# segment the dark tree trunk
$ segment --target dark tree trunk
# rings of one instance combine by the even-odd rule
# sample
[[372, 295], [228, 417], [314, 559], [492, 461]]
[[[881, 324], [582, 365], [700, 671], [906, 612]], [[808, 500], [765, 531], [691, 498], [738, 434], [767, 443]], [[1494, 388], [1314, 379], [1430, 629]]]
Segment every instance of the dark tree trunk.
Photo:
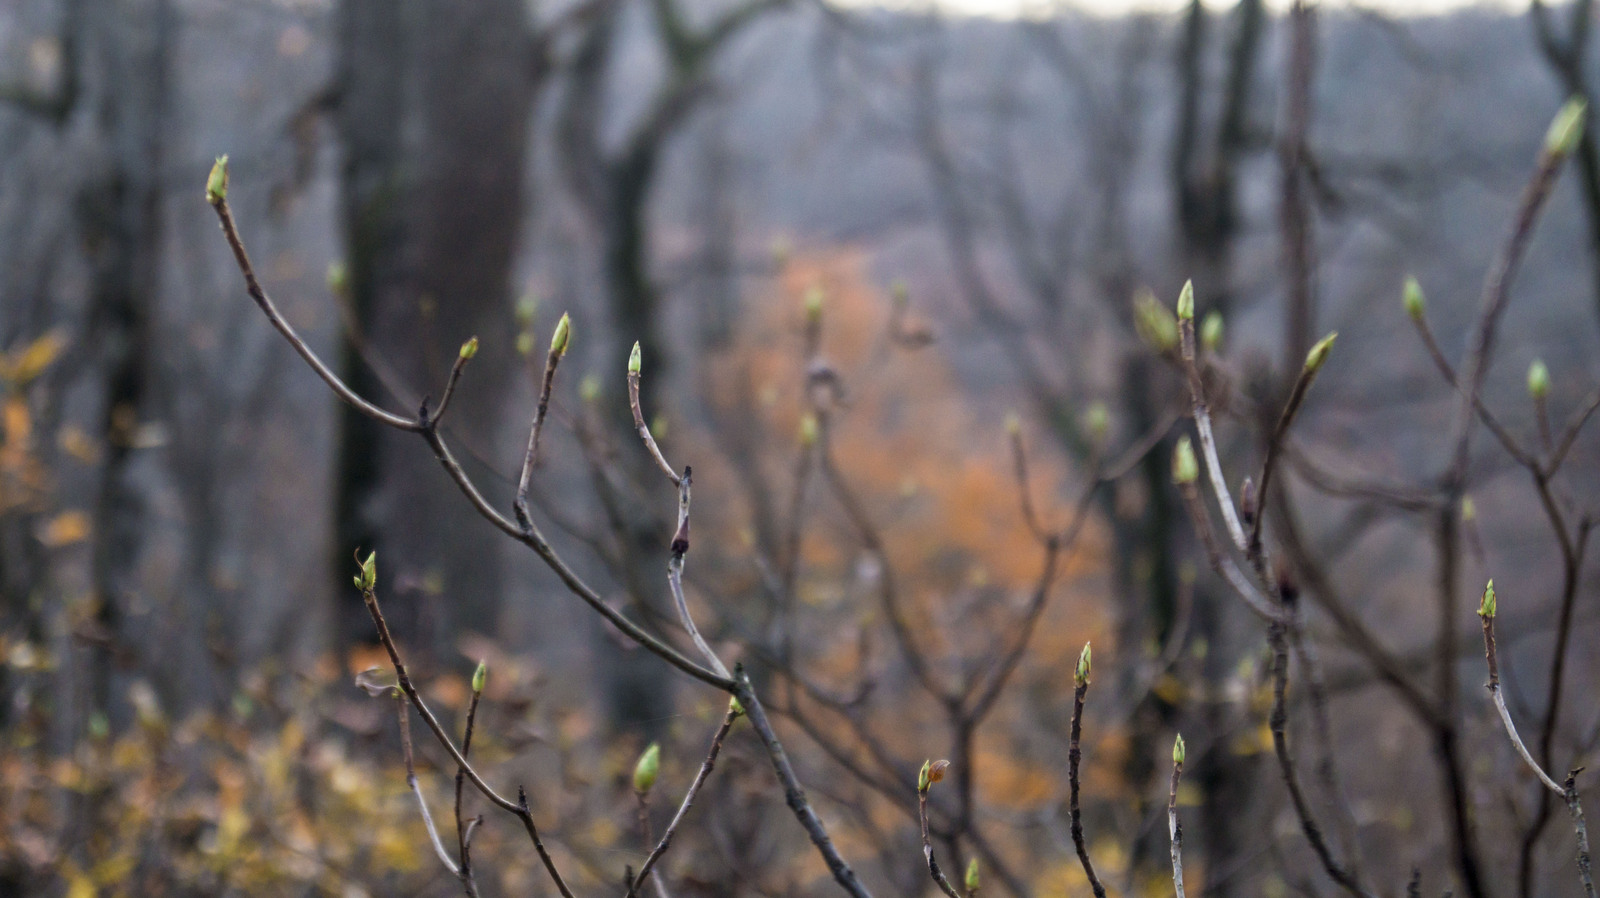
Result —
[[[478, 334], [483, 346], [451, 407], [445, 428], [466, 458], [492, 450], [501, 421], [522, 419], [503, 409], [513, 359], [509, 309], [514, 252], [523, 211], [523, 172], [536, 74], [526, 5], [517, 0], [488, 0], [463, 5], [442, 0], [347, 0], [340, 9], [341, 60], [338, 123], [345, 150], [343, 198], [351, 301], [368, 350], [400, 383], [384, 385], [351, 346], [343, 367], [360, 391], [414, 413], [422, 395], [438, 396], [461, 343]], [[442, 647], [460, 629], [490, 630], [496, 622], [503, 580], [487, 524], [470, 508], [415, 435], [392, 432], [346, 411], [340, 448], [336, 567], [343, 585], [356, 548], [379, 550], [392, 622], [401, 635], [424, 647]], [[370, 626], [352, 592], [345, 588], [344, 640], [371, 639]]]
[[91, 668], [90, 699], [93, 709], [110, 710], [116, 661], [133, 649], [123, 633], [124, 612], [140, 591], [139, 572], [147, 514], [147, 487], [136, 473], [138, 425], [150, 416], [152, 359], [162, 226], [159, 176], [163, 159], [174, 19], [168, 0], [109, 2], [88, 4], [82, 11], [101, 82], [94, 91], [94, 113], [106, 153], [101, 173], [87, 182], [79, 200], [86, 253], [91, 265], [91, 328], [104, 383], [103, 432], [107, 451], [95, 515], [98, 529], [93, 550], [92, 575], [99, 602], [96, 617], [99, 648]]

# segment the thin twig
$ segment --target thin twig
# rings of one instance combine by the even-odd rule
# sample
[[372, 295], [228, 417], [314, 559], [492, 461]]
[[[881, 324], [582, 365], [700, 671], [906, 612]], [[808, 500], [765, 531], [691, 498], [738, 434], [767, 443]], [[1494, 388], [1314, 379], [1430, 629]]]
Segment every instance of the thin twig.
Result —
[[1213, 432], [1211, 417], [1200, 372], [1195, 359], [1195, 342], [1193, 317], [1184, 317], [1179, 321], [1180, 347], [1184, 368], [1191, 393], [1193, 416], [1205, 460], [1205, 466], [1230, 536], [1240, 551], [1247, 551], [1246, 537], [1220, 463]]
[[[1177, 808], [1179, 786], [1184, 766], [1184, 762], [1181, 748], [1175, 748], [1175, 757], [1170, 781], [1168, 813], [1170, 852], [1176, 898], [1185, 898], [1185, 891], [1183, 879], [1182, 843], [1182, 831]], [[1182, 746], [1182, 738], [1180, 734], [1177, 745]]]
[[1273, 605], [1258, 586], [1250, 581], [1232, 558], [1224, 555], [1213, 531], [1196, 483], [1191, 481], [1179, 485], [1179, 491], [1185, 503], [1213, 570], [1224, 579], [1250, 610], [1267, 622], [1276, 622], [1282, 617], [1283, 611]]
[[670, 589], [680, 621], [697, 648], [720, 676], [726, 677], [730, 676], [727, 668], [703, 637], [694, 622], [687, 605], [682, 584], [683, 569], [688, 548], [691, 468], [686, 466], [683, 476], [678, 480], [679, 492], [679, 523], [671, 544], [671, 552], [668, 562], [668, 580]]
[[676, 486], [679, 482], [679, 477], [664, 457], [644, 418], [640, 398], [640, 375], [638, 371], [630, 370], [627, 376], [630, 407], [636, 430], [651, 457], [662, 471]]
[[1510, 234], [1486, 275], [1478, 318], [1473, 330], [1461, 380], [1461, 402], [1456, 414], [1452, 440], [1454, 456], [1442, 482], [1457, 485], [1466, 474], [1474, 414], [1491, 361], [1499, 324], [1510, 297], [1510, 286], [1532, 236], [1533, 231], [1568, 154], [1546, 147], [1541, 153], [1534, 173], [1523, 191]]
[[[1309, 358], [1297, 377], [1268, 442], [1260, 474], [1256, 481], [1259, 496], [1264, 506], [1269, 496], [1272, 476], [1276, 468], [1287, 433], [1302, 405], [1312, 383], [1321, 367], [1320, 361], [1314, 365]], [[1265, 515], [1258, 513], [1253, 519], [1245, 552], [1253, 558], [1259, 557], [1262, 546], [1262, 528]]]
[[529, 526], [531, 520], [528, 513], [528, 496], [533, 470], [538, 462], [538, 451], [541, 433], [548, 411], [556, 372], [560, 362], [564, 356], [570, 339], [570, 318], [564, 314], [557, 326], [555, 335], [548, 353], [535, 413], [530, 429], [529, 436], [514, 503], [514, 510], [518, 520], [525, 528]]
[[472, 348], [470, 352], [464, 347], [453, 364], [437, 408], [430, 415], [426, 416], [427, 426], [436, 427], [444, 415], [453, 396], [463, 371], [466, 365], [476, 353], [477, 337], [472, 337], [465, 346]]
[[415, 769], [409, 722], [409, 712], [403, 696], [396, 696], [396, 706], [399, 720], [404, 762], [405, 762], [407, 786], [416, 798], [432, 847], [443, 865], [454, 875], [460, 877], [460, 870], [443, 845], [427, 803], [419, 784]]
[[[1528, 467], [1534, 461], [1510, 432], [1498, 419], [1483, 401], [1481, 395], [1474, 399], [1475, 408], [1481, 420], [1515, 461]], [[1445, 357], [1434, 336], [1425, 316], [1412, 314], [1411, 319], [1430, 357], [1446, 383], [1454, 390], [1460, 390], [1460, 385], [1454, 368]]]
[[810, 804], [783, 747], [777, 738], [766, 715], [765, 710], [741, 666], [735, 666], [734, 693], [749, 716], [752, 725], [761, 739], [785, 792], [786, 802], [822, 856], [835, 879], [844, 890], [855, 898], [871, 898], [871, 893], [862, 885], [854, 872], [839, 854], [825, 828]]
[[1573, 414], [1563, 429], [1561, 436], [1545, 467], [1545, 474], [1553, 476], [1561, 466], [1583, 427], [1597, 409], [1600, 409], [1600, 389], [1595, 389], [1586, 400], [1582, 407]]
[[724, 741], [731, 728], [741, 714], [738, 707], [731, 705], [719, 728], [716, 732], [707, 755], [672, 819], [656, 845], [632, 881], [626, 898], [637, 898], [637, 890], [639, 885], [669, 848], [672, 839], [705, 782], [711, 773]]
[[[478, 894], [475, 880], [472, 872], [470, 850], [470, 836], [473, 828], [483, 819], [479, 815], [470, 822], [465, 822], [462, 811], [465, 772], [463, 768], [458, 767], [455, 779], [455, 790], [454, 813], [458, 836], [459, 874], [468, 898], [475, 898]], [[468, 757], [475, 725], [475, 719], [482, 693], [474, 688], [468, 707], [462, 745], [462, 757]]]
[[1494, 628], [1496, 613], [1492, 581], [1486, 592], [1485, 603], [1480, 609], [1486, 661], [1489, 679], [1485, 686], [1491, 693], [1497, 711], [1509, 738], [1520, 757], [1546, 787], [1557, 795], [1564, 796], [1564, 790], [1543, 768], [1534, 758], [1520, 736], [1507, 708], [1500, 685]]
[[[950, 883], [940, 867], [935, 857], [930, 836], [927, 803], [927, 793], [931, 783], [927, 776], [929, 766], [925, 764], [923, 781], [919, 783], [917, 795], [922, 847], [927, 867], [933, 880], [948, 898], [962, 898]], [[948, 765], [948, 762], [940, 761], [940, 765]]]
[[1578, 842], [1577, 861], [1581, 881], [1589, 898], [1596, 898], [1596, 889], [1592, 875], [1592, 863], [1585, 819], [1574, 780], [1582, 767], [1569, 772], [1564, 784], [1557, 784], [1534, 758], [1519, 735], [1500, 688], [1494, 625], [1497, 614], [1497, 603], [1492, 581], [1487, 588], [1479, 611], [1484, 639], [1486, 662], [1489, 678], [1486, 684], [1508, 737], [1519, 755], [1544, 786], [1560, 796], [1566, 804], [1574, 822]]
[[1578, 845], [1577, 852], [1577, 862], [1581, 881], [1584, 887], [1587, 898], [1596, 898], [1596, 887], [1593, 879], [1592, 864], [1589, 841], [1585, 819], [1575, 783], [1576, 776], [1583, 768], [1578, 768], [1569, 772], [1564, 782], [1563, 795], [1574, 822]]
[[389, 655], [401, 689], [437, 739], [446, 749], [457, 766], [490, 801], [502, 809], [515, 815], [521, 820], [547, 871], [564, 898], [572, 898], [570, 890], [561, 876], [537, 831], [523, 791], [519, 788], [518, 802], [512, 803], [487, 784], [456, 747], [412, 683], [388, 628], [377, 599], [375, 585], [367, 585], [362, 589], [365, 605], [376, 626], [380, 640]]
[[1330, 878], [1357, 898], [1372, 898], [1353, 875], [1335, 860], [1313, 816], [1294, 769], [1287, 744], [1286, 728], [1287, 720], [1286, 700], [1289, 656], [1286, 621], [1274, 621], [1269, 626], [1269, 644], [1272, 650], [1273, 703], [1269, 719], [1275, 754], [1286, 787], [1306, 838]]
[[501, 531], [531, 547], [573, 593], [632, 640], [690, 676], [728, 693], [733, 690], [733, 681], [695, 663], [612, 608], [554, 552], [535, 525], [524, 529], [502, 515], [487, 501], [456, 460], [438, 432], [434, 419], [411, 419], [389, 413], [362, 399], [340, 380], [286, 322], [260, 286], [245, 248], [238, 235], [226, 199], [218, 198], [212, 201], [249, 293], [269, 319], [309, 365], [343, 401], [377, 421], [403, 431], [421, 433], [443, 467], [480, 515]]
[[358, 395], [339, 378], [310, 348], [281, 314], [259, 283], [245, 247], [239, 235], [225, 196], [212, 196], [210, 201], [239, 268], [245, 280], [247, 292], [272, 324], [339, 398], [361, 413], [391, 427], [406, 431], [421, 431], [424, 426], [416, 420], [389, 412], [369, 402]]
[[1069, 812], [1071, 836], [1077, 855], [1096, 898], [1106, 898], [1106, 891], [1094, 870], [1087, 850], [1083, 832], [1079, 800], [1081, 751], [1080, 742], [1082, 717], [1088, 685], [1088, 670], [1084, 669], [1081, 676], [1076, 677], [1070, 732], [1069, 753]]

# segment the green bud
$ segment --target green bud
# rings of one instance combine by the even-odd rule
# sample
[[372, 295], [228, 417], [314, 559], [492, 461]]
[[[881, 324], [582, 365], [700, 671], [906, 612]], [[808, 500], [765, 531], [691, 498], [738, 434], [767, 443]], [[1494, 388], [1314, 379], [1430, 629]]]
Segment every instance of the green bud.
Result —
[[1078, 659], [1074, 676], [1075, 686], [1082, 687], [1088, 684], [1091, 665], [1091, 644], [1086, 642]]
[[1184, 765], [1186, 758], [1186, 748], [1184, 740], [1180, 732], [1176, 737], [1172, 753], [1172, 758], [1175, 765]]
[[518, 298], [514, 312], [515, 319], [521, 327], [526, 328], [531, 325], [537, 313], [540, 300], [536, 293], [529, 291]]
[[1316, 343], [1307, 354], [1304, 367], [1305, 373], [1314, 374], [1321, 368], [1325, 361], [1337, 336], [1337, 332], [1332, 332]]
[[531, 355], [533, 348], [533, 337], [531, 333], [527, 331], [522, 331], [516, 336], [515, 347], [517, 354], [525, 357]]
[[550, 346], [550, 353], [558, 358], [565, 355], [569, 344], [571, 327], [569, 314], [564, 313], [557, 325], [553, 334]]
[[813, 413], [807, 412], [801, 417], [799, 425], [799, 439], [802, 446], [810, 447], [817, 442], [819, 435], [819, 421]]
[[472, 691], [475, 695], [481, 695], [484, 689], [486, 681], [487, 669], [486, 661], [480, 661], [477, 666], [472, 677], [471, 683]]
[[459, 351], [459, 357], [463, 360], [470, 360], [477, 354], [479, 346], [478, 338], [474, 336], [464, 343], [462, 345]]
[[1148, 290], [1142, 290], [1134, 298], [1134, 327], [1143, 341], [1158, 353], [1169, 353], [1177, 346], [1178, 340], [1177, 324], [1171, 312]]
[[356, 586], [363, 591], [370, 591], [375, 587], [376, 579], [376, 552], [372, 551], [366, 559], [360, 563], [360, 574], [354, 578]]
[[1194, 316], [1194, 291], [1192, 281], [1187, 279], [1180, 292], [1176, 307], [1176, 317], [1180, 320], [1192, 320]]
[[339, 297], [348, 297], [349, 285], [349, 275], [347, 265], [341, 261], [334, 261], [329, 264], [326, 275], [326, 285], [330, 292]]
[[223, 154], [217, 158], [209, 174], [206, 187], [206, 197], [209, 204], [218, 205], [226, 200], [228, 185], [228, 154]]
[[1019, 436], [1021, 431], [1021, 419], [1015, 411], [1007, 413], [1004, 424], [1007, 434], [1012, 437]]
[[1179, 437], [1173, 456], [1173, 478], [1175, 483], [1180, 485], [1192, 483], [1199, 478], [1198, 463], [1190, 440], [1187, 436]]
[[969, 862], [965, 875], [965, 890], [969, 896], [977, 893], [980, 888], [980, 870], [979, 861], [975, 856]]
[[824, 295], [822, 288], [813, 285], [806, 292], [803, 300], [807, 324], [815, 325], [820, 322], [822, 314]]
[[633, 775], [633, 786], [635, 791], [641, 795], [648, 794], [655, 784], [659, 775], [660, 763], [660, 744], [652, 742], [638, 760]]
[[931, 785], [930, 772], [931, 759], [926, 760], [919, 773], [917, 786], [919, 793], [926, 792]]
[[1497, 611], [1497, 599], [1492, 578], [1487, 584], [1480, 603], [1479, 616], [1486, 620], [1495, 618]]
[[642, 357], [640, 344], [636, 341], [631, 350], [627, 365], [627, 371], [629, 374], [636, 375], [640, 374], [642, 365]]
[[1461, 516], [1463, 522], [1471, 522], [1475, 520], [1476, 516], [1475, 502], [1471, 496], [1463, 496], [1461, 503]]
[[730, 698], [729, 707], [729, 711], [735, 718], [743, 716], [747, 713], [744, 707], [736, 695]]
[[1426, 310], [1426, 299], [1420, 284], [1414, 276], [1407, 276], [1404, 283], [1402, 295], [1403, 306], [1409, 317], [1418, 322], [1423, 321]]
[[1089, 405], [1085, 412], [1084, 425], [1092, 439], [1096, 442], [1103, 442], [1109, 432], [1109, 410], [1103, 402], [1094, 402]]
[[590, 373], [583, 377], [579, 385], [579, 397], [584, 403], [593, 404], [599, 400], [602, 390], [601, 381], [597, 375]]
[[918, 786], [919, 792], [926, 792], [931, 785], [942, 780], [950, 764], [949, 760], [940, 760], [936, 761], [926, 761], [919, 774]]
[[1208, 352], [1215, 353], [1221, 344], [1224, 333], [1224, 320], [1220, 312], [1212, 309], [1202, 320], [1200, 330], [1200, 337], [1203, 348]]
[[1527, 387], [1530, 397], [1536, 401], [1543, 401], [1548, 394], [1550, 386], [1550, 373], [1545, 363], [1539, 359], [1535, 359], [1530, 366], [1527, 375]]
[[1576, 148], [1583, 135], [1586, 115], [1586, 102], [1582, 97], [1574, 96], [1563, 105], [1552, 121], [1545, 137], [1544, 149], [1548, 153], [1559, 156], [1569, 156]]

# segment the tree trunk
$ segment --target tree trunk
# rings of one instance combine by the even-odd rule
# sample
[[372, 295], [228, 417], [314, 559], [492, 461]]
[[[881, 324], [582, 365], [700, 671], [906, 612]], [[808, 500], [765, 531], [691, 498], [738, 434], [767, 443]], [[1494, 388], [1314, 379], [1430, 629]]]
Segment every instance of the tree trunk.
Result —
[[[351, 302], [367, 349], [400, 383], [385, 386], [351, 345], [343, 364], [356, 389], [414, 414], [423, 395], [438, 396], [461, 343], [478, 334], [483, 345], [443, 424], [464, 459], [491, 453], [501, 421], [522, 419], [502, 408], [511, 372], [510, 280], [523, 204], [523, 172], [535, 77], [526, 6], [517, 0], [487, 0], [464, 5], [441, 0], [346, 0], [340, 11], [341, 62], [338, 123], [345, 150], [343, 199]], [[345, 585], [355, 549], [380, 551], [392, 624], [400, 635], [423, 648], [443, 648], [460, 629], [491, 630], [496, 622], [503, 581], [487, 523], [475, 514], [415, 435], [387, 430], [348, 410], [344, 415], [339, 465], [337, 572]], [[371, 639], [370, 626], [354, 594], [345, 586], [345, 640]]]

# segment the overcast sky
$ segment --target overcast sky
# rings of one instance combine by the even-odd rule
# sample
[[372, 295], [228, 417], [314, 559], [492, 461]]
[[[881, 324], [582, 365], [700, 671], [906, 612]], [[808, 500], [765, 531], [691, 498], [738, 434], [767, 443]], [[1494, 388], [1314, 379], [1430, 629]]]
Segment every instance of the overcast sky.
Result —
[[[1483, 6], [1513, 10], [1524, 10], [1528, 3], [1511, 0], [1394, 0], [1360, 0], [1359, 4], [1345, 0], [1324, 0], [1320, 5], [1332, 8], [1354, 5], [1383, 10], [1397, 15], [1428, 15], [1467, 6]], [[1051, 0], [932, 0], [950, 11], [1010, 18], [1051, 9], [1057, 5]], [[1071, 0], [1069, 5], [1110, 15], [1120, 14], [1132, 10], [1163, 12], [1181, 9], [1188, 0]], [[898, 8], [925, 8], [931, 0], [877, 0], [874, 4]], [[1287, 8], [1290, 0], [1267, 0], [1269, 8]], [[1221, 8], [1232, 4], [1207, 0], [1208, 4]]]

